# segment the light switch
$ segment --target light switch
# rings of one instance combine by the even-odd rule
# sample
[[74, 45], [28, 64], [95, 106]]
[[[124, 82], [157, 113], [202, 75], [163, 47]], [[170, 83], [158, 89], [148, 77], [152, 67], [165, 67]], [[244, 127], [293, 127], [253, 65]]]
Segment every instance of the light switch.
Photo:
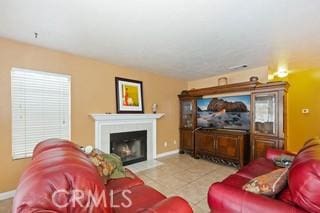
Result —
[[309, 109], [305, 108], [303, 109], [302, 110], [302, 114], [308, 114], [309, 113]]

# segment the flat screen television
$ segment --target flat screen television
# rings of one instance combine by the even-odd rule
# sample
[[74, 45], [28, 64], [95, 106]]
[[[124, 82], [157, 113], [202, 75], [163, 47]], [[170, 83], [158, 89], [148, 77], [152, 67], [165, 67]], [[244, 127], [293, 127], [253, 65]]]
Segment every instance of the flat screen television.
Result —
[[248, 130], [250, 129], [250, 95], [242, 95], [240, 96], [217, 97], [211, 98], [202, 98], [197, 100], [197, 127], [206, 128], [225, 129]]

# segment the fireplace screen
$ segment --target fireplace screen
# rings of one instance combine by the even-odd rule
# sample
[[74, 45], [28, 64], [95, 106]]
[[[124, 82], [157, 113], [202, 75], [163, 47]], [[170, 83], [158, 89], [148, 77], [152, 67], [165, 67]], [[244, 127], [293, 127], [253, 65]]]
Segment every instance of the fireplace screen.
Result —
[[147, 160], [147, 132], [148, 131], [145, 130], [141, 131], [127, 132], [115, 133], [111, 133], [110, 136], [110, 153], [114, 153], [120, 156], [123, 162], [123, 165], [128, 165], [134, 163], [143, 161]]

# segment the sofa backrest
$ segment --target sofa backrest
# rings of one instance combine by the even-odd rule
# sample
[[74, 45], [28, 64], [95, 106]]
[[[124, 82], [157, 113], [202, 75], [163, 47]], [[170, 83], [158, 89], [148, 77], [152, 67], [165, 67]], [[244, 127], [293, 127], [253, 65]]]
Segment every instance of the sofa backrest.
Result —
[[14, 199], [13, 208], [13, 212], [87, 212], [106, 213], [111, 212], [109, 205], [109, 197], [105, 192], [104, 184], [95, 167], [77, 145], [69, 141], [56, 139], [52, 139], [40, 143], [34, 150], [34, 155], [31, 163], [21, 177]]
[[295, 158], [289, 171], [288, 182], [289, 189], [291, 194], [292, 200], [295, 204], [306, 210], [310, 212], [320, 212], [320, 139], [314, 139], [306, 142], [303, 148], [299, 152]]

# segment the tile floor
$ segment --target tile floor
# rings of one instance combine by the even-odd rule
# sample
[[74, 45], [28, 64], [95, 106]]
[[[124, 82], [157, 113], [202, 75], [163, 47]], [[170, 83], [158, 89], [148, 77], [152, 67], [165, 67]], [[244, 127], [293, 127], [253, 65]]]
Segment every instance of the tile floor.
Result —
[[186, 154], [182, 155], [177, 154], [165, 158], [157, 159], [164, 164], [155, 168], [142, 171], [137, 173], [138, 176], [143, 179], [146, 184], [155, 188], [167, 196], [178, 195], [187, 200], [191, 205], [195, 213], [206, 213], [210, 211], [207, 203], [207, 192], [210, 185], [215, 182], [220, 181], [231, 174], [237, 171], [235, 168], [219, 165], [208, 161], [195, 159]]
[[[137, 175], [143, 179], [147, 185], [149, 185], [155, 188], [167, 196], [179, 195], [188, 201], [191, 205], [195, 213], [205, 213], [209, 212], [206, 197], [209, 186], [214, 182], [220, 181], [236, 171], [235, 168], [219, 165], [203, 160], [197, 160], [192, 158], [188, 155], [180, 155], [178, 154], [159, 159], [158, 160], [164, 164], [137, 173]], [[0, 213], [11, 213], [12, 198], [7, 200], [0, 201]]]
[[0, 213], [11, 213], [12, 199], [6, 199], [8, 200], [4, 200], [0, 201]]

